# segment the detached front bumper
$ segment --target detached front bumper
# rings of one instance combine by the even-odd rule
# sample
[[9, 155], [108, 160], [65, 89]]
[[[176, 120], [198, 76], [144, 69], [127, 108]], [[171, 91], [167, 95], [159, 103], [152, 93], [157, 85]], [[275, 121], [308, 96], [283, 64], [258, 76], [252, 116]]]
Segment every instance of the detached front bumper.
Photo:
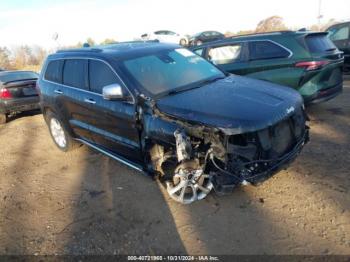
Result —
[[33, 96], [35, 97], [30, 97], [14, 99], [4, 100], [0, 100], [0, 113], [5, 114], [7, 114], [17, 112], [21, 112], [33, 110], [40, 109], [39, 98], [39, 96]]
[[327, 101], [335, 97], [341, 93], [342, 93], [343, 89], [343, 83], [340, 84], [331, 88], [320, 90], [313, 95], [304, 99], [304, 101], [305, 105], [316, 104], [318, 103]]

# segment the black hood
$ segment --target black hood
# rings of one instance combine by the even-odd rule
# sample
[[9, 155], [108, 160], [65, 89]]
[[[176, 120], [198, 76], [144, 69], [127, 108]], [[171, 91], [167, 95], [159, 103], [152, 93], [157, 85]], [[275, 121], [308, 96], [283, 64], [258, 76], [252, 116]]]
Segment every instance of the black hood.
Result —
[[259, 130], [275, 124], [290, 115], [296, 110], [300, 110], [303, 102], [301, 97], [298, 92], [290, 88], [263, 81], [233, 75], [226, 78], [201, 87], [164, 97], [158, 100], [156, 104], [157, 108], [163, 113], [186, 121], [220, 129], [229, 134], [237, 134]]

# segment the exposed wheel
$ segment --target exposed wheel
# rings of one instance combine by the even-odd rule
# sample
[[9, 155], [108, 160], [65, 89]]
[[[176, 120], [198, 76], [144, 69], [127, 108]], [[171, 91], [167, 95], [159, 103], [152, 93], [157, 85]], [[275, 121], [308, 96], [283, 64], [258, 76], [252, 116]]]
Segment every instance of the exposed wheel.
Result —
[[50, 134], [57, 147], [61, 150], [65, 152], [67, 152], [75, 148], [79, 145], [69, 134], [65, 129], [64, 126], [61, 121], [54, 113], [50, 112], [48, 112], [46, 116], [46, 120], [49, 128]]
[[203, 42], [199, 40], [198, 40], [197, 39], [196, 44], [198, 46], [203, 44]]
[[208, 174], [204, 174], [202, 169], [198, 165], [195, 161], [190, 161], [180, 165], [176, 168], [175, 173], [171, 181], [166, 181], [167, 191], [170, 197], [174, 200], [180, 203], [185, 204], [189, 204], [195, 201], [204, 199], [211, 191], [213, 189], [213, 185], [210, 179]]
[[0, 125], [3, 124], [5, 124], [7, 122], [7, 118], [6, 114], [0, 114]]
[[187, 43], [186, 39], [181, 39], [180, 41], [180, 45], [183, 46], [185, 46]]

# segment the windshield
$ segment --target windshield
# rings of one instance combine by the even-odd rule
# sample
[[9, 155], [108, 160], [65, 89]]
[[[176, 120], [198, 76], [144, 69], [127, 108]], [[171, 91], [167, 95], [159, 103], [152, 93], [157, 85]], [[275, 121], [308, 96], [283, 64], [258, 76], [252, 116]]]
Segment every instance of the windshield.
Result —
[[9, 82], [21, 80], [31, 79], [35, 79], [39, 77], [38, 76], [36, 73], [32, 72], [2, 72], [4, 73], [0, 73], [0, 81], [4, 83]]
[[135, 82], [152, 95], [156, 96], [161, 94], [170, 92], [188, 86], [195, 86], [196, 84], [213, 78], [226, 76], [220, 70], [199, 56], [186, 49], [180, 48], [181, 49], [170, 50], [166, 50], [153, 54], [131, 59], [124, 60], [123, 63], [124, 70], [128, 73]]

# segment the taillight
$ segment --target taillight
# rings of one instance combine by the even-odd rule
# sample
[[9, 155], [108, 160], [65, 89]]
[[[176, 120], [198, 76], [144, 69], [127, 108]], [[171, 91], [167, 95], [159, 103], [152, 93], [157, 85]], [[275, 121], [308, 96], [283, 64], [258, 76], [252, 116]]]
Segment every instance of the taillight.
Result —
[[36, 82], [35, 86], [36, 92], [37, 90], [38, 95], [41, 95], [40, 87], [38, 83], [39, 82]]
[[305, 68], [305, 70], [309, 71], [321, 69], [322, 67], [330, 63], [329, 61], [307, 61], [303, 62], [299, 62], [295, 64], [295, 67], [304, 68]]
[[12, 95], [8, 89], [4, 88], [0, 90], [0, 99], [8, 99], [12, 98]]

